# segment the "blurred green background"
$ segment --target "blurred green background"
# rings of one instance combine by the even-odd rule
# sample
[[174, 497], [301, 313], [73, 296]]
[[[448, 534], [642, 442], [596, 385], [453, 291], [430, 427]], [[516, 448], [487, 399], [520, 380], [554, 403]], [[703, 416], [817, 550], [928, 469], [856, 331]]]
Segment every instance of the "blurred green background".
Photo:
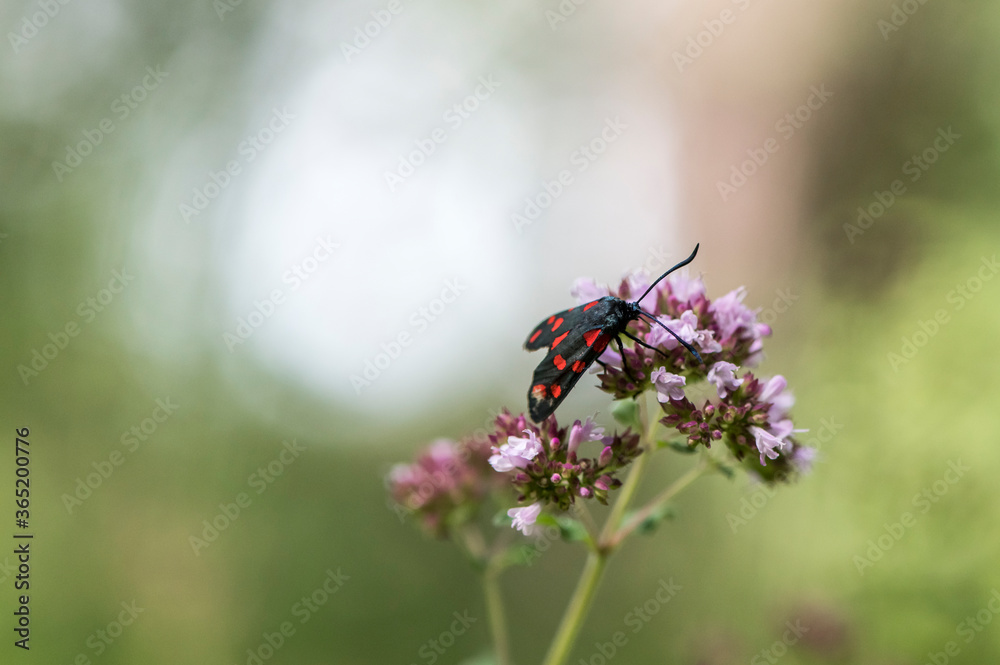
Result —
[[[458, 663], [487, 649], [484, 607], [475, 576], [455, 549], [404, 524], [387, 503], [383, 475], [433, 438], [471, 433], [502, 405], [521, 411], [533, 358], [519, 347], [536, 320], [566, 305], [575, 276], [615, 280], [659, 248], [679, 258], [701, 241], [698, 265], [714, 298], [743, 283], [774, 329], [762, 371], [784, 374], [797, 397], [794, 418], [823, 451], [812, 475], [768, 497], [744, 478], [703, 480], [677, 501], [677, 518], [614, 557], [571, 662], [601, 663], [595, 646], [626, 630], [615, 662], [727, 663], [983, 663], [1000, 661], [1000, 588], [998, 350], [1000, 280], [992, 280], [998, 246], [1000, 17], [996, 3], [617, 3], [390, 3], [106, 2], [8, 2], [0, 12], [6, 42], [0, 50], [0, 241], [4, 442], [0, 465], [4, 543], [0, 572], [4, 663], [242, 663], [288, 620], [295, 628], [266, 663], [430, 663], [425, 646], [464, 612], [479, 619], [437, 662]], [[579, 549], [556, 543], [533, 564], [504, 576], [516, 663], [539, 662], [583, 563]], [[31, 651], [14, 648], [14, 429], [31, 430]], [[630, 128], [522, 233], [510, 219], [570, 162], [570, 155], [618, 114]], [[414, 338], [373, 385], [357, 392], [350, 378], [403, 330]], [[718, 185], [772, 135], [781, 146], [733, 196], [721, 200]], [[396, 192], [384, 177], [438, 126], [447, 137]], [[243, 344], [225, 338], [275, 287], [288, 296]], [[624, 620], [671, 578], [683, 589], [637, 633]], [[804, 102], [813, 86], [827, 85], [834, 95], [786, 139], [777, 123]], [[608, 403], [584, 381], [558, 414], [564, 420], [599, 411], [608, 426]], [[456, 276], [470, 287], [438, 320], [412, 321]], [[640, 492], [651, 495], [690, 462], [664, 452]], [[284, 273], [311, 255], [323, 267], [299, 288]], [[243, 494], [245, 506], [216, 536], [204, 526]], [[332, 575], [334, 594], [307, 611], [302, 603]], [[477, 109], [459, 122], [446, 111], [478, 91]], [[478, 77], [492, 73], [502, 86], [486, 101]], [[786, 621], [809, 629], [785, 649]], [[143, 611], [119, 630], [123, 602]], [[332, 257], [315, 253], [319, 236], [333, 238]], [[102, 295], [117, 270], [133, 280]], [[878, 215], [858, 233], [859, 206]], [[212, 199], [192, 217], [197, 189]], [[66, 151], [89, 141], [77, 166]], [[287, 133], [274, 109], [294, 115]]]

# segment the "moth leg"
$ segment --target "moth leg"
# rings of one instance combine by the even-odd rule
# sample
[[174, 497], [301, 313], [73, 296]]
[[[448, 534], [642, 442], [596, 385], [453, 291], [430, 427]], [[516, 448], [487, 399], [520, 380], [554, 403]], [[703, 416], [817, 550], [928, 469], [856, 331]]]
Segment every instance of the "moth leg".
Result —
[[684, 340], [675, 332], [661, 322], [655, 317], [648, 313], [640, 310], [640, 316], [645, 316], [648, 322], [655, 323], [661, 327], [674, 337], [681, 344], [698, 360], [699, 364], [704, 364], [704, 361], [696, 349], [690, 344]]
[[632, 340], [637, 344], [646, 348], [654, 351], [660, 354], [665, 357], [670, 357], [661, 351], [661, 350], [646, 343], [641, 340], [627, 331], [623, 331], [622, 335], [623, 334]]
[[635, 384], [638, 385], [639, 381], [633, 377], [629, 370], [622, 342], [619, 336], [615, 335], [614, 339], [617, 343], [622, 360], [622, 368], [627, 377]]

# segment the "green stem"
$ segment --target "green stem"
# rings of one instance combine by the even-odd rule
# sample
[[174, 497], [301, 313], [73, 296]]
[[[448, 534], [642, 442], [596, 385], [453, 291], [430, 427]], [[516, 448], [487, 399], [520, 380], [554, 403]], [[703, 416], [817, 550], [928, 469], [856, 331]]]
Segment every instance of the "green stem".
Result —
[[598, 545], [599, 549], [611, 551], [607, 546], [608, 539], [612, 537], [638, 487], [650, 454], [648, 450], [636, 459], [616, 501], [612, 507], [611, 511], [604, 525]]
[[603, 541], [603, 545], [611, 551], [615, 548], [640, 525], [666, 503], [689, 485], [707, 470], [708, 465], [703, 460], [669, 486], [652, 500], [643, 508], [634, 514], [624, 526], [611, 536]]
[[504, 609], [498, 581], [502, 567], [494, 565], [489, 565], [483, 574], [483, 584], [488, 620], [492, 637], [497, 665], [510, 665], [508, 636]]
[[[609, 556], [614, 548], [605, 546], [605, 542], [615, 534], [617, 527], [629, 503], [637, 490], [652, 448], [649, 444], [653, 440], [652, 433], [657, 421], [654, 416], [650, 422], [645, 422], [645, 430], [639, 444], [646, 449], [633, 464], [631, 470], [611, 509], [595, 548], [589, 554], [579, 581], [561, 622], [543, 665], [563, 665], [569, 657], [573, 645], [580, 631], [599, 584]], [[644, 423], [646, 415], [646, 404], [644, 399], [639, 402], [640, 421]]]
[[641, 433], [640, 444], [644, 452], [637, 458], [619, 494], [604, 525], [599, 545], [599, 549], [606, 549], [606, 542], [615, 532], [629, 504], [636, 493], [649, 458], [655, 447], [653, 433], [657, 420], [655, 415], [646, 422], [647, 408], [645, 393], [642, 399], [638, 404], [640, 422], [644, 422], [645, 430]]
[[583, 572], [548, 653], [542, 665], [563, 665], [569, 657], [570, 652], [578, 634], [582, 627], [584, 619], [592, 601], [607, 561], [607, 552], [589, 552]]
[[590, 551], [597, 551], [599, 538], [598, 533], [599, 531], [596, 524], [587, 507], [583, 502], [579, 502], [572, 505], [570, 509], [574, 515], [583, 525], [586, 531], [587, 538], [584, 542], [587, 547]]

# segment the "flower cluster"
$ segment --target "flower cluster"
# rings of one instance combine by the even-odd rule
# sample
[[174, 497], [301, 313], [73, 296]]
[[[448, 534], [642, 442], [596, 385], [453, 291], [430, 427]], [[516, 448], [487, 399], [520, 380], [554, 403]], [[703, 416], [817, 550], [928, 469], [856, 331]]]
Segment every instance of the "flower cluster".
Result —
[[[674, 272], [643, 297], [640, 306], [702, 354], [701, 363], [668, 331], [641, 319], [630, 323], [629, 331], [656, 351], [627, 340], [623, 352], [606, 348], [596, 368], [602, 389], [618, 399], [631, 399], [646, 391], [655, 392], [662, 411], [659, 422], [680, 437], [670, 445], [693, 449], [719, 442], [739, 461], [764, 481], [779, 481], [809, 469], [815, 450], [798, 444], [789, 411], [794, 401], [781, 375], [764, 380], [748, 370], [760, 362], [763, 338], [771, 334], [770, 327], [757, 321], [757, 312], [744, 305], [745, 290], [741, 287], [713, 301], [708, 298], [703, 280]], [[609, 437], [590, 419], [561, 428], [553, 415], [538, 425], [505, 409], [495, 420], [493, 432], [482, 438], [434, 442], [413, 464], [394, 467], [388, 481], [395, 501], [417, 514], [427, 531], [443, 536], [474, 517], [487, 496], [498, 491], [500, 505], [510, 506], [515, 492], [518, 507], [507, 510], [515, 528], [528, 535], [545, 506], [566, 510], [579, 498], [607, 502], [609, 491], [622, 485], [616, 474], [654, 444], [629, 430]], [[633, 301], [649, 288], [649, 277], [638, 273], [625, 278], [614, 292], [589, 280], [578, 280], [571, 293], [582, 303], [609, 295]], [[580, 445], [593, 443], [595, 457], [584, 457]]]
[[395, 465], [390, 471], [387, 479], [391, 496], [399, 505], [415, 514], [428, 532], [441, 537], [446, 537], [451, 529], [471, 519], [490, 490], [503, 485], [503, 479], [497, 477], [488, 463], [490, 447], [488, 442], [470, 438], [457, 442], [446, 439], [436, 441], [418, 455], [415, 463]]
[[709, 372], [709, 382], [715, 386], [719, 399], [715, 402], [707, 398], [699, 408], [682, 393], [664, 391], [661, 381], [656, 384], [659, 399], [666, 415], [659, 421], [666, 426], [675, 429], [686, 438], [687, 445], [692, 448], [700, 444], [710, 448], [713, 441], [722, 440], [737, 460], [750, 459], [752, 470], [765, 480], [784, 480], [794, 471], [808, 471], [814, 451], [797, 443], [792, 436], [795, 431], [788, 412], [794, 400], [785, 389], [786, 381], [780, 374], [763, 383], [750, 372], [737, 379], [735, 366], [720, 360]]
[[[749, 453], [757, 453], [760, 465], [753, 469], [765, 480], [785, 479], [791, 471], [807, 471], [815, 452], [794, 442], [792, 422], [787, 413], [794, 401], [780, 375], [763, 382], [748, 371], [739, 376], [740, 365], [752, 367], [760, 361], [763, 338], [771, 334], [770, 327], [757, 321], [757, 313], [743, 304], [747, 292], [742, 286], [715, 300], [708, 300], [703, 280], [676, 273], [659, 283], [639, 304], [701, 353], [705, 364], [701, 364], [666, 330], [641, 320], [634, 322], [632, 332], [650, 346], [663, 350], [662, 354], [635, 344], [626, 343], [623, 355], [608, 348], [601, 357], [604, 366], [599, 374], [602, 389], [620, 399], [634, 396], [648, 389], [655, 390], [665, 415], [661, 423], [678, 431], [689, 445], [711, 447], [712, 441], [723, 440], [738, 461], [747, 458]], [[577, 280], [572, 293], [581, 302], [610, 294], [631, 301], [647, 290], [650, 281], [640, 273], [625, 278], [615, 293], [588, 280]], [[687, 386], [705, 380], [714, 387], [719, 400], [704, 399], [698, 408], [686, 394]]]
[[[638, 435], [627, 432], [609, 436], [589, 418], [583, 423], [576, 420], [572, 426], [560, 428], [554, 416], [547, 419], [539, 426], [528, 421], [524, 415], [515, 416], [505, 411], [496, 418], [496, 431], [489, 436], [493, 454], [488, 461], [496, 471], [510, 474], [512, 484], [519, 494], [518, 502], [534, 501], [544, 505], [553, 504], [565, 511], [577, 498], [594, 499], [606, 504], [609, 490], [620, 487], [616, 472], [631, 463], [641, 452]], [[595, 458], [582, 457], [580, 445], [588, 442], [600, 442], [600, 454]]]
[[[631, 463], [640, 453], [639, 436], [628, 432], [609, 436], [590, 419], [561, 429], [553, 415], [540, 425], [533, 424], [522, 414], [514, 415], [505, 409], [496, 418], [493, 431], [484, 438], [469, 438], [456, 442], [444, 439], [436, 441], [418, 455], [415, 463], [397, 465], [389, 472], [388, 483], [391, 495], [397, 503], [418, 516], [424, 528], [435, 536], [446, 537], [456, 527], [472, 519], [491, 491], [515, 490], [518, 503], [535, 502], [530, 505], [507, 511], [515, 526], [528, 536], [543, 506], [552, 504], [565, 511], [578, 497], [607, 503], [608, 492], [620, 486], [616, 473]], [[600, 443], [600, 451], [596, 458], [583, 457], [580, 446], [589, 442]], [[503, 502], [509, 504], [512, 497], [508, 496]]]
[[[706, 369], [721, 361], [734, 365], [754, 366], [760, 360], [763, 337], [770, 335], [770, 327], [757, 321], [756, 312], [742, 304], [747, 292], [741, 287], [713, 301], [708, 300], [703, 280], [676, 273], [659, 283], [639, 304], [645, 310], [699, 351], [706, 364], [702, 365], [664, 328], [640, 319], [630, 324], [630, 332], [657, 351], [629, 342], [624, 347], [624, 357], [609, 345], [600, 359], [606, 367], [600, 372], [601, 388], [618, 399], [634, 396], [652, 387], [654, 373], [659, 367], [692, 381], [708, 378]], [[626, 277], [615, 292], [586, 279], [578, 279], [571, 292], [581, 304], [608, 294], [631, 301], [642, 295], [649, 286], [649, 280], [642, 272]], [[623, 361], [627, 366], [627, 372], [622, 369]]]

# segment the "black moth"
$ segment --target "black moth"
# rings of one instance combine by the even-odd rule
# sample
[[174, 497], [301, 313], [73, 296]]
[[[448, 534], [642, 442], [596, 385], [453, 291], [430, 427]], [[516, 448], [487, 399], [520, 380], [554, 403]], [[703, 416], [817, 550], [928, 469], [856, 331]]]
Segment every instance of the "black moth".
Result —
[[[697, 256], [698, 244], [691, 255], [664, 273], [633, 303], [610, 295], [554, 314], [537, 326], [525, 342], [525, 349], [531, 351], [548, 346], [549, 351], [544, 360], [536, 367], [528, 394], [529, 413], [533, 421], [540, 422], [553, 413], [584, 373], [601, 354], [612, 340], [616, 341], [620, 352], [623, 346], [619, 335], [624, 335], [640, 345], [666, 355], [628, 332], [626, 328], [629, 323], [640, 318], [660, 326], [673, 336], [702, 363], [702, 358], [695, 349], [652, 315], [640, 308], [639, 303], [661, 280], [674, 271], [690, 263]], [[628, 373], [627, 365], [622, 368]]]

